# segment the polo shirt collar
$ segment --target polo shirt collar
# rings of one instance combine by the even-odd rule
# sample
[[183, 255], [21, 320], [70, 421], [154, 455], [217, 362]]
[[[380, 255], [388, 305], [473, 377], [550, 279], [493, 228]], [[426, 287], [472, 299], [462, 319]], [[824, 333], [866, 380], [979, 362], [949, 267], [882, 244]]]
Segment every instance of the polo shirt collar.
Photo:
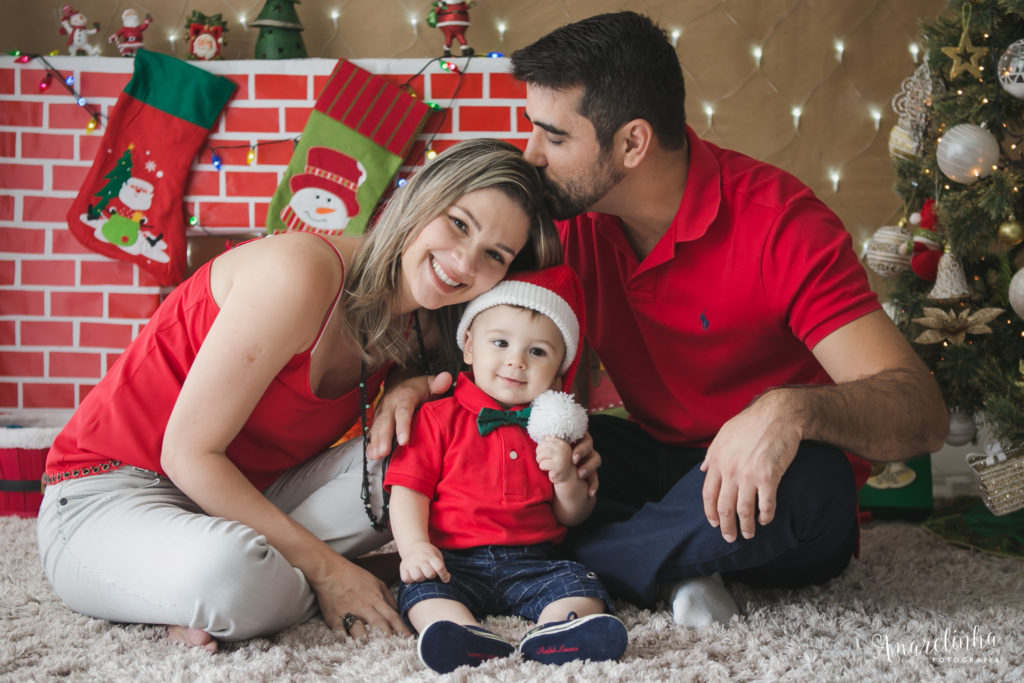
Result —
[[689, 162], [683, 198], [670, 228], [676, 243], [692, 241], [704, 236], [719, 212], [722, 196], [720, 169], [718, 159], [710, 147], [694, 133], [691, 127], [687, 125], [686, 130], [689, 153]]
[[[687, 126], [686, 131], [689, 154], [686, 185], [681, 203], [666, 233], [647, 257], [637, 272], [656, 266], [673, 258], [676, 244], [696, 240], [704, 236], [719, 213], [722, 197], [719, 162], [713, 150]], [[621, 220], [616, 216], [598, 213], [590, 215], [598, 232], [618, 249], [631, 258], [635, 258], [622, 230]]]
[[[471, 372], [461, 372], [456, 382], [453, 395], [462, 407], [474, 415], [479, 414], [480, 410], [485, 407], [497, 410], [504, 410], [505, 408], [479, 388], [475, 383]], [[528, 404], [512, 406], [511, 410], [521, 408]]]

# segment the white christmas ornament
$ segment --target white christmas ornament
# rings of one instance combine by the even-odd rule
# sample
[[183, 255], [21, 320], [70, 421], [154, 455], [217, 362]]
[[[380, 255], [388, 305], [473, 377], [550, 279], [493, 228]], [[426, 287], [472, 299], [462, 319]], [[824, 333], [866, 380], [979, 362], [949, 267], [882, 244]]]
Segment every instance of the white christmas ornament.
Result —
[[866, 245], [865, 260], [870, 269], [885, 278], [896, 277], [910, 269], [911, 259], [910, 247], [912, 240], [912, 233], [907, 227], [891, 226], [882, 226], [875, 232]]
[[900, 125], [896, 123], [890, 131], [888, 142], [888, 148], [891, 157], [918, 157], [919, 141], [913, 133], [904, 128]]
[[957, 257], [947, 251], [940, 258], [937, 268], [937, 274], [935, 283], [927, 298], [939, 301], [950, 301], [966, 299], [970, 296], [971, 291], [968, 285], [963, 267]]
[[1024, 98], [1024, 38], [1008, 46], [999, 59], [997, 72], [1000, 84], [1005, 91], [1017, 98]]
[[1008, 290], [1008, 295], [1010, 306], [1019, 317], [1024, 319], [1024, 268], [1017, 271], [1011, 279]]
[[941, 95], [946, 90], [942, 80], [932, 75], [927, 57], [911, 76], [903, 80], [899, 91], [892, 98], [891, 105], [898, 118], [898, 122], [890, 132], [889, 141], [889, 151], [891, 156], [918, 156], [923, 136], [927, 127], [927, 119], [934, 95]]
[[970, 184], [991, 174], [993, 167], [999, 160], [1000, 146], [994, 135], [981, 126], [970, 124], [959, 124], [951, 129], [939, 139], [936, 150], [936, 157], [939, 168], [951, 180], [964, 184]]
[[967, 444], [973, 439], [977, 432], [977, 427], [973, 417], [969, 414], [958, 409], [952, 409], [949, 414], [949, 431], [946, 439], [946, 443], [952, 446], [961, 446]]

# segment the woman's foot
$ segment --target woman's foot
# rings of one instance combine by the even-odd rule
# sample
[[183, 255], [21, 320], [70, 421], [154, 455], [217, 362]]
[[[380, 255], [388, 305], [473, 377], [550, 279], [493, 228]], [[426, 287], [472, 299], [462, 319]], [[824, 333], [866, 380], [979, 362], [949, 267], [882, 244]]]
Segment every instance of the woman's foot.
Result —
[[211, 653], [217, 652], [218, 648], [218, 641], [208, 633], [204, 631], [183, 626], [167, 626], [167, 637], [170, 642], [183, 645], [190, 647], [195, 647], [204, 649]]

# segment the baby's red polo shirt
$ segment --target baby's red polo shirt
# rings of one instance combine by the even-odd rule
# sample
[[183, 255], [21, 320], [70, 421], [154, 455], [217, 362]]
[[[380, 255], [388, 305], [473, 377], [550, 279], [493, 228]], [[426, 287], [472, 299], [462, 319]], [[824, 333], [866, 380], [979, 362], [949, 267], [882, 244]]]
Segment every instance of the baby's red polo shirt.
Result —
[[416, 491], [430, 498], [428, 531], [431, 543], [439, 548], [454, 549], [488, 545], [527, 545], [545, 542], [561, 542], [567, 530], [556, 519], [552, 508], [553, 484], [536, 463], [536, 445], [522, 426], [503, 425], [485, 436], [480, 436], [476, 423], [481, 408], [502, 409], [500, 405], [474, 384], [469, 373], [461, 373], [452, 396], [429, 402], [421, 406], [414, 417], [407, 446], [396, 448], [385, 475], [385, 490], [397, 484]]

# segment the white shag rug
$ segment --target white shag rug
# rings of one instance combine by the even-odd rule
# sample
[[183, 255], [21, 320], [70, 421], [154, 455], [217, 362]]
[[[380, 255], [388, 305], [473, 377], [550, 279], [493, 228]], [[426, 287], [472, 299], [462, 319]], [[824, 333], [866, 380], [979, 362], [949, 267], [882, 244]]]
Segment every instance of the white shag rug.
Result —
[[[863, 530], [861, 555], [842, 576], [825, 585], [794, 591], [758, 591], [734, 584], [731, 589], [743, 613], [728, 624], [695, 631], [675, 626], [668, 610], [646, 611], [620, 602], [616, 608], [629, 630], [630, 642], [623, 660], [615, 663], [573, 663], [554, 668], [513, 658], [493, 661], [475, 669], [462, 668], [442, 679], [450, 681], [625, 681], [1017, 681], [1024, 680], [1024, 560], [998, 558], [943, 543], [910, 523], [874, 522]], [[167, 643], [162, 627], [112, 624], [75, 614], [56, 598], [43, 575], [36, 548], [33, 519], [0, 517], [0, 681], [242, 681], [427, 681], [439, 678], [418, 661], [414, 640], [377, 635], [344, 642], [318, 618], [269, 638], [223, 645], [216, 655]], [[514, 617], [489, 618], [487, 626], [513, 640], [527, 630], [527, 623]]]

